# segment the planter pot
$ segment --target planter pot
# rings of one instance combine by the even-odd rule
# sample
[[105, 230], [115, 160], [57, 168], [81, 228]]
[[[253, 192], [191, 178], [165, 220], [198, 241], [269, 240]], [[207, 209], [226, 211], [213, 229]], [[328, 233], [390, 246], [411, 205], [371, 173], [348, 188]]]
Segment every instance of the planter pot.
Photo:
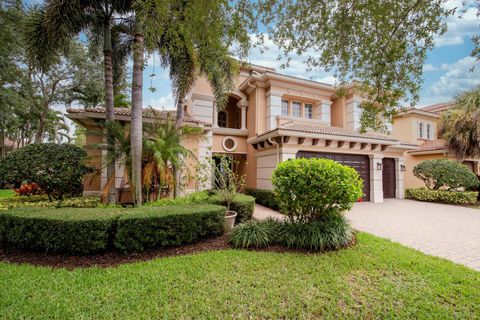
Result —
[[225, 233], [226, 232], [228, 232], [232, 230], [234, 226], [236, 215], [237, 217], [237, 213], [234, 211], [227, 211], [225, 215], [224, 226]]

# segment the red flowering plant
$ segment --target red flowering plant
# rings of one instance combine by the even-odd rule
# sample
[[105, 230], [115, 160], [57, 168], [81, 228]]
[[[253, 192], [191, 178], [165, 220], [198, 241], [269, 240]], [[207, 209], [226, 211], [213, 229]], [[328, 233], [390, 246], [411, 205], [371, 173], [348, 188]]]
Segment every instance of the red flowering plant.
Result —
[[40, 187], [37, 183], [32, 182], [32, 183], [23, 184], [20, 188], [14, 190], [18, 196], [25, 196], [38, 195], [45, 194], [45, 193]]

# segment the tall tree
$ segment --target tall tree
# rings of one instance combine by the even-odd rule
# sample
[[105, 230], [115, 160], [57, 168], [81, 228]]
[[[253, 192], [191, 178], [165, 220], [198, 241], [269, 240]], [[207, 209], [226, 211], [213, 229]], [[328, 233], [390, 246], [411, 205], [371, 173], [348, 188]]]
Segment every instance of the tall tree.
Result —
[[304, 55], [307, 68], [318, 68], [333, 72], [341, 85], [349, 81], [357, 81], [359, 90], [368, 98], [361, 106], [364, 110], [361, 121], [363, 129], [368, 128], [386, 130], [382, 118], [391, 122], [402, 100], [414, 104], [418, 99], [419, 90], [422, 82], [422, 68], [428, 51], [434, 47], [434, 36], [443, 34], [447, 29], [445, 17], [453, 13], [456, 9], [448, 10], [443, 6], [444, 0], [423, 1], [419, 0], [408, 0], [402, 1], [392, 0], [378, 1], [362, 0], [328, 1], [306, 0], [258, 0], [261, 22], [268, 27], [268, 34], [275, 44], [279, 46], [288, 58], [291, 54]]
[[478, 87], [460, 94], [455, 98], [454, 105], [442, 115], [441, 123], [439, 133], [440, 137], [445, 140], [446, 147], [460, 159], [480, 157], [480, 85]]
[[[28, 49], [35, 63], [44, 69], [57, 57], [59, 51], [68, 51], [71, 40], [83, 31], [95, 33], [102, 33], [104, 60], [104, 76], [106, 119], [108, 123], [114, 121], [114, 102], [112, 58], [112, 39], [111, 28], [117, 15], [127, 14], [131, 6], [131, 1], [125, 0], [105, 0], [101, 1], [91, 0], [81, 1], [47, 0], [43, 6], [33, 14], [27, 26], [28, 33]], [[113, 163], [107, 169], [107, 178], [115, 176], [115, 167]], [[108, 198], [108, 202], [114, 202], [116, 198], [115, 188], [111, 188], [112, 192]], [[112, 135], [107, 131], [107, 143], [113, 146], [114, 142]]]
[[[228, 1], [219, 0], [203, 1], [199, 0], [185, 1], [169, 1], [139, 0], [134, 3], [135, 10], [144, 31], [147, 48], [151, 50], [157, 50], [163, 67], [168, 68], [177, 107], [176, 125], [178, 134], [184, 117], [184, 99], [199, 76], [205, 76], [211, 84], [215, 97], [217, 108], [224, 108], [228, 93], [233, 89], [236, 76], [238, 72], [238, 66], [232, 55], [245, 57], [250, 47], [249, 31], [255, 30], [256, 26], [254, 21], [253, 8], [248, 0]], [[175, 167], [177, 183], [175, 189], [175, 197], [179, 194], [179, 180], [180, 168]]]

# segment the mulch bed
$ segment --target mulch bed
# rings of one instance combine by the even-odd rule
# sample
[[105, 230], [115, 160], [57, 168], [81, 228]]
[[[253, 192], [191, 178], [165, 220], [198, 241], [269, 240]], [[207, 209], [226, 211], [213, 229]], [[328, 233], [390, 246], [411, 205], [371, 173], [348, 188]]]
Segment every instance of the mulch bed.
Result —
[[[28, 264], [36, 266], [41, 266], [53, 268], [64, 268], [68, 270], [72, 270], [77, 268], [100, 267], [102, 268], [113, 267], [123, 264], [151, 260], [157, 258], [186, 255], [216, 250], [234, 249], [228, 242], [228, 235], [223, 235], [216, 238], [205, 240], [192, 244], [176, 247], [157, 249], [152, 249], [137, 253], [125, 254], [115, 251], [111, 251], [102, 253], [87, 255], [73, 255], [57, 253], [46, 253], [12, 248], [0, 245], [0, 261], [17, 264]], [[251, 251], [283, 253], [317, 254], [321, 252], [304, 249], [293, 249], [278, 245], [274, 245], [266, 248], [256, 249], [245, 249]], [[356, 236], [351, 244], [347, 247], [353, 247], [356, 243]]]

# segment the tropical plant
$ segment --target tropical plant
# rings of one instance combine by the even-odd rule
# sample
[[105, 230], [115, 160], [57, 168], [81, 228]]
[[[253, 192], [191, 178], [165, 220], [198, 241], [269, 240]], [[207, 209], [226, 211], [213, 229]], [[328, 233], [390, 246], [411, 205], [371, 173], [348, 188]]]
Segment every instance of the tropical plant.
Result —
[[239, 162], [234, 159], [233, 157], [225, 155], [217, 155], [212, 158], [212, 162], [211, 166], [213, 170], [214, 191], [227, 207], [227, 211], [230, 211], [230, 207], [236, 196], [243, 188], [245, 184], [245, 175], [235, 172], [238, 170]]
[[293, 159], [279, 164], [273, 173], [272, 180], [275, 196], [281, 212], [287, 215], [291, 222], [306, 222], [321, 219], [324, 215], [332, 213], [341, 213], [352, 208], [354, 202], [362, 196], [362, 190], [363, 184], [356, 170], [352, 168], [327, 159]]
[[[56, 60], [60, 51], [68, 51], [72, 40], [76, 38], [82, 31], [98, 36], [102, 36], [104, 58], [104, 76], [106, 120], [111, 123], [114, 119], [114, 100], [112, 64], [112, 37], [111, 28], [116, 16], [128, 13], [131, 8], [131, 1], [104, 1], [100, 3], [96, 1], [79, 1], [47, 0], [43, 6], [33, 12], [26, 26], [27, 32], [27, 48], [36, 66], [45, 71]], [[107, 178], [115, 177], [115, 167], [112, 165], [107, 168]], [[114, 147], [113, 136], [107, 131], [107, 143]], [[108, 200], [114, 202], [116, 195], [112, 193]]]
[[475, 88], [457, 95], [453, 104], [449, 109], [442, 114], [439, 133], [440, 137], [445, 140], [446, 147], [460, 159], [480, 157], [480, 85]]
[[469, 170], [466, 166], [458, 162], [446, 159], [438, 159], [434, 160], [427, 160], [422, 162], [414, 167], [413, 172], [415, 176], [423, 181], [428, 189], [438, 190], [439, 189], [443, 189], [452, 190], [460, 188], [468, 189], [476, 187], [479, 183], [478, 179], [473, 172]]

